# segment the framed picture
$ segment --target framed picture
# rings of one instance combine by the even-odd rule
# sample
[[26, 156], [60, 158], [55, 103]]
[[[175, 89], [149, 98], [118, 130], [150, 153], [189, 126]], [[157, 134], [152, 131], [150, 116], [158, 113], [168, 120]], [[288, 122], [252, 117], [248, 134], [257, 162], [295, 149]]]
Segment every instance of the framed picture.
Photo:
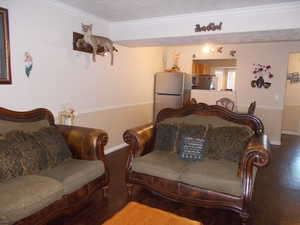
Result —
[[0, 7], [0, 84], [10, 84], [12, 83], [11, 76], [11, 69], [10, 54], [9, 33], [8, 12], [8, 10]]

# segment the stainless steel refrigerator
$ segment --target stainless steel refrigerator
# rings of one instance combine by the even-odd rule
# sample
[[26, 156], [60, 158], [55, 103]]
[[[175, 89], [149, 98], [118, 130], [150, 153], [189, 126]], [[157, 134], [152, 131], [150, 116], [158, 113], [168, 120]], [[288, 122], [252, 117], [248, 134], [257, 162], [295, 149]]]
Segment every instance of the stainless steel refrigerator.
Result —
[[190, 95], [192, 84], [192, 75], [180, 72], [162, 72], [155, 74], [154, 97], [154, 122], [158, 113], [158, 112], [165, 108], [179, 108], [183, 106], [190, 99]]

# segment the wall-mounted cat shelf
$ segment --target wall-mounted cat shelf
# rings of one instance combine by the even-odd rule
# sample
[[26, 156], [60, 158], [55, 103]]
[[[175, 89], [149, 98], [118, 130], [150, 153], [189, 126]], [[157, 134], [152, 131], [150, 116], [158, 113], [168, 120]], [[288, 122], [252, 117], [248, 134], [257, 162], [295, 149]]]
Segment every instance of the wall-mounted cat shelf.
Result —
[[[92, 46], [89, 44], [82, 45], [78, 48], [76, 44], [79, 39], [83, 39], [83, 34], [75, 32], [73, 32], [73, 50], [89, 53], [93, 54]], [[97, 55], [102, 55], [104, 51], [104, 48], [102, 47], [97, 50]], [[114, 51], [118, 52], [118, 51], [114, 46]]]

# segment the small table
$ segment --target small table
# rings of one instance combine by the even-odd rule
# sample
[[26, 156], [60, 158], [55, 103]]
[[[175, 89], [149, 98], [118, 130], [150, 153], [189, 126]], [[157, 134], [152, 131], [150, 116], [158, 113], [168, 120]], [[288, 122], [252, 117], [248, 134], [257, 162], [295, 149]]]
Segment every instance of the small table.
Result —
[[165, 211], [153, 208], [134, 202], [129, 202], [123, 209], [117, 213], [110, 219], [102, 225], [203, 225], [202, 223], [182, 217], [176, 215]]

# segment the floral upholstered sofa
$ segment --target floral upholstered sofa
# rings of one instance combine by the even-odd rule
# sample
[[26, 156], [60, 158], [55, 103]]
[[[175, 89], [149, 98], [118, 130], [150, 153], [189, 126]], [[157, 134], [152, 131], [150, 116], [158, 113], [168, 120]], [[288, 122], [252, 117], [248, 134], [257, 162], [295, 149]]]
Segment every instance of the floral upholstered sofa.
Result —
[[71, 126], [55, 125], [53, 116], [51, 112], [45, 109], [38, 109], [26, 112], [14, 112], [0, 107], [0, 225], [10, 225], [14, 224], [21, 225], [35, 225], [46, 224], [54, 219], [63, 216], [69, 216], [86, 206], [93, 195], [97, 190], [103, 189], [104, 196], [106, 193], [109, 179], [104, 154], [104, 148], [108, 138], [106, 133], [101, 130]]
[[150, 124], [128, 130], [124, 134], [124, 141], [129, 144], [129, 155], [127, 165], [126, 177], [129, 199], [131, 199], [134, 185], [138, 185], [171, 199], [196, 206], [228, 209], [239, 213], [243, 224], [246, 224], [250, 214], [250, 209], [257, 168], [266, 166], [270, 159], [270, 149], [267, 137], [263, 134], [264, 128], [261, 120], [252, 115], [238, 114], [219, 106], [210, 106], [199, 103], [186, 106], [180, 109], [164, 109], [159, 113], [155, 124]]

